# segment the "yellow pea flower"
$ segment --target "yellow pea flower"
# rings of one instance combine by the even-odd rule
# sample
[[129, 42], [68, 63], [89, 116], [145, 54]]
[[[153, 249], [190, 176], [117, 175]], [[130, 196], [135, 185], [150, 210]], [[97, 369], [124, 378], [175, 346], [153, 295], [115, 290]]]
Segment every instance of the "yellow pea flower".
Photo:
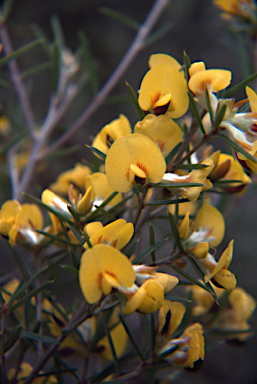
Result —
[[188, 344], [189, 350], [188, 348], [187, 354], [188, 356], [186, 362], [181, 365], [184, 367], [194, 368], [194, 363], [199, 360], [204, 360], [205, 353], [204, 346], [203, 328], [201, 324], [199, 323], [195, 323], [188, 327], [187, 327], [185, 331], [183, 332], [182, 337], [188, 337], [190, 340]]
[[186, 310], [185, 306], [179, 302], [173, 302], [169, 300], [164, 300], [163, 306], [161, 307], [159, 311], [159, 315], [158, 334], [160, 339], [165, 340], [170, 339], [177, 328], [180, 324], [182, 320]]
[[179, 70], [181, 69], [181, 65], [176, 59], [169, 55], [167, 54], [160, 53], [156, 54], [152, 54], [150, 57], [148, 62], [149, 68], [152, 68], [158, 65], [163, 64], [170, 68], [175, 68]]
[[165, 113], [165, 112], [172, 118], [178, 118], [185, 114], [188, 108], [189, 102], [187, 92], [187, 85], [183, 73], [176, 68], [172, 67], [172, 68], [164, 64], [160, 64], [154, 66], [147, 72], [142, 81], [140, 88], [138, 101], [141, 108], [145, 111], [153, 110], [156, 114]]
[[148, 114], [142, 121], [140, 121], [135, 125], [134, 132], [142, 134], [152, 139], [159, 147], [164, 156], [167, 156], [176, 145], [182, 141], [183, 135], [181, 130], [179, 126], [171, 119], [166, 115], [162, 115], [156, 116], [152, 114]]
[[216, 247], [220, 244], [223, 239], [225, 231], [225, 223], [224, 218], [220, 211], [215, 207], [208, 204], [203, 204], [197, 214], [195, 218], [195, 230], [198, 231], [202, 228], [207, 230], [205, 238], [209, 243], [211, 247]]
[[226, 13], [222, 14], [222, 16], [226, 19], [230, 18], [232, 16], [239, 16], [239, 17], [251, 20], [253, 22], [257, 20], [254, 17], [254, 12], [256, 12], [256, 5], [254, 1], [252, 0], [213, 0], [213, 3], [218, 7]]
[[91, 171], [89, 167], [80, 163], [77, 163], [74, 168], [64, 172], [59, 175], [55, 183], [51, 184], [49, 188], [54, 192], [58, 194], [65, 195], [68, 193], [69, 188], [71, 184], [76, 188], [76, 195], [78, 195], [80, 190], [80, 192], [84, 192], [85, 182], [86, 177], [91, 174]]
[[[207, 291], [201, 287], [197, 285], [193, 285], [193, 286], [188, 287], [188, 290], [192, 292], [192, 296], [193, 300], [197, 303], [193, 306], [192, 312], [194, 316], [200, 316], [209, 313], [215, 305], [218, 307], [212, 295]], [[217, 297], [219, 298], [223, 295], [224, 291], [224, 289], [216, 287], [210, 280], [210, 283]]]
[[256, 306], [256, 302], [254, 298], [250, 295], [243, 289], [239, 287], [236, 287], [229, 293], [228, 300], [230, 304], [230, 308], [223, 311], [217, 320], [217, 323], [214, 325], [220, 330], [225, 331], [229, 331], [229, 334], [226, 337], [230, 339], [237, 339], [241, 341], [245, 341], [247, 337], [251, 336], [254, 333], [248, 332], [250, 333], [241, 332], [243, 333], [230, 333], [232, 331], [245, 331], [251, 327], [247, 321], [252, 314], [255, 310]]
[[[86, 231], [90, 238], [90, 241], [93, 246], [97, 244], [101, 244], [102, 243], [110, 245], [114, 247], [119, 250], [125, 246], [130, 240], [133, 235], [134, 231], [134, 227], [132, 223], [128, 223], [123, 219], [118, 219], [113, 222], [105, 226], [100, 222], [93, 222], [88, 224], [84, 227], [84, 231]], [[83, 247], [88, 248], [87, 243], [85, 243]]]
[[108, 151], [113, 142], [119, 138], [123, 137], [131, 133], [131, 127], [130, 123], [128, 119], [125, 115], [121, 114], [120, 113], [119, 117], [103, 127], [99, 133], [97, 135], [93, 141], [92, 146], [96, 148], [105, 154], [107, 154]]
[[119, 192], [127, 192], [132, 189], [136, 180], [139, 180], [142, 184], [149, 180], [151, 183], [156, 183], [160, 182], [164, 174], [166, 167], [165, 160], [158, 146], [150, 139], [144, 135], [138, 133], [134, 133], [115, 141], [111, 147], [107, 155], [105, 164], [106, 176], [112, 188]]
[[233, 273], [232, 273], [227, 269], [232, 259], [233, 249], [233, 239], [228, 246], [222, 254], [218, 262], [215, 261], [213, 257], [209, 254], [205, 259], [201, 259], [202, 263], [207, 267], [208, 272], [205, 274], [204, 278], [205, 284], [211, 280], [217, 286], [229, 290], [235, 288], [237, 282], [235, 277]]
[[8, 236], [11, 229], [15, 222], [17, 214], [21, 211], [21, 206], [19, 202], [15, 200], [7, 200], [2, 206], [0, 212], [0, 233], [5, 236]]
[[215, 93], [228, 87], [231, 81], [232, 76], [231, 71], [223, 69], [208, 69], [204, 70], [199, 70], [195, 72], [189, 80], [188, 85], [189, 88], [196, 96], [201, 95], [205, 95], [205, 90], [207, 87], [209, 91]]
[[161, 285], [153, 279], [148, 279], [141, 285], [133, 296], [129, 296], [129, 299], [122, 311], [125, 314], [130, 314], [137, 310], [139, 312], [148, 314], [157, 311], [163, 305], [164, 297], [164, 290], [162, 285]]
[[[85, 181], [85, 187], [87, 191], [91, 186], [92, 190], [91, 195], [92, 198], [93, 210], [96, 208], [93, 206], [98, 206], [102, 204], [115, 190], [111, 187], [105, 173], [100, 172], [96, 172], [91, 175], [88, 176]], [[122, 199], [122, 196], [119, 192], [106, 206], [105, 208], [110, 208], [115, 205], [119, 203]]]
[[179, 279], [175, 276], [165, 273], [156, 272], [157, 267], [153, 267], [144, 265], [134, 265], [133, 268], [135, 272], [136, 276], [136, 283], [140, 285], [144, 283], [145, 281], [149, 279], [153, 279], [157, 282], [163, 287], [164, 291], [164, 293], [166, 293], [170, 291], [179, 283]]
[[129, 287], [133, 285], [135, 278], [135, 274], [129, 259], [115, 248], [104, 244], [99, 244], [85, 251], [82, 256], [79, 272], [79, 281], [82, 292], [87, 302], [91, 304], [98, 302], [103, 294], [108, 295], [112, 290], [114, 288], [118, 289], [120, 286]]

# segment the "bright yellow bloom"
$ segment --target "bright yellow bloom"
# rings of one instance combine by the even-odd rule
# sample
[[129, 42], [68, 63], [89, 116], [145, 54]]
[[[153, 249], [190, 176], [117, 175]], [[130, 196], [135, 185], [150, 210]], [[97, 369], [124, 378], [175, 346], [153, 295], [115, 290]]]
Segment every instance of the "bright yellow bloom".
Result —
[[23, 241], [29, 244], [34, 245], [39, 243], [42, 239], [42, 235], [37, 234], [35, 231], [37, 229], [41, 230], [43, 227], [43, 216], [39, 207], [35, 204], [21, 204], [17, 201], [11, 200], [3, 204], [0, 213], [0, 233], [4, 235], [9, 237], [9, 242], [13, 247], [16, 243], [17, 235]]
[[[125, 246], [130, 240], [133, 235], [134, 231], [134, 227], [132, 223], [128, 223], [123, 219], [119, 219], [105, 226], [100, 222], [94, 222], [87, 224], [84, 228], [90, 238], [90, 241], [93, 246], [97, 244], [101, 244], [101, 243], [110, 245], [114, 247], [119, 250]], [[87, 248], [87, 243], [85, 243], [84, 247]]]
[[161, 285], [153, 279], [148, 279], [139, 287], [137, 291], [133, 296], [129, 296], [129, 299], [122, 311], [122, 312], [126, 314], [130, 314], [137, 310], [142, 313], [152, 313], [158, 310], [163, 305], [164, 297], [164, 290], [162, 285]]
[[92, 144], [92, 146], [96, 148], [105, 154], [107, 154], [108, 151], [110, 147], [114, 141], [131, 133], [131, 128], [130, 123], [126, 116], [120, 113], [119, 117], [103, 127], [99, 133], [97, 135], [94, 140]]
[[211, 280], [217, 286], [229, 290], [235, 288], [237, 282], [235, 277], [233, 273], [232, 273], [227, 269], [232, 259], [233, 251], [233, 239], [228, 246], [222, 254], [217, 264], [213, 257], [209, 254], [205, 259], [201, 259], [202, 263], [204, 264], [208, 271], [204, 277], [205, 284]]
[[70, 186], [72, 183], [77, 190], [77, 194], [80, 192], [84, 193], [84, 189], [85, 181], [86, 177], [91, 174], [91, 171], [89, 167], [80, 163], [77, 163], [74, 168], [64, 172], [59, 175], [55, 183], [54, 183], [50, 185], [50, 189], [54, 192], [62, 195], [66, 195], [68, 192]]
[[211, 247], [216, 247], [220, 244], [223, 239], [225, 231], [225, 222], [223, 216], [218, 209], [208, 204], [203, 204], [199, 211], [197, 213], [195, 220], [195, 231], [199, 231], [202, 229], [206, 229], [207, 231], [205, 238], [209, 243]]
[[107, 155], [105, 164], [106, 176], [112, 188], [119, 192], [127, 192], [133, 188], [135, 182], [137, 181], [143, 184], [148, 181], [152, 183], [156, 183], [160, 182], [164, 174], [166, 167], [165, 160], [158, 146], [150, 139], [142, 134], [134, 133], [115, 141], [111, 147]]
[[205, 95], [206, 87], [211, 92], [217, 93], [219, 91], [224, 89], [228, 87], [231, 81], [231, 75], [232, 77], [231, 71], [222, 69], [208, 69], [204, 70], [197, 70], [189, 80], [188, 85], [189, 88], [196, 96], [201, 95]]
[[187, 92], [187, 85], [183, 73], [176, 68], [172, 67], [172, 68], [164, 64], [159, 64], [150, 69], [143, 78], [140, 88], [138, 101], [141, 108], [145, 111], [149, 111], [153, 110], [156, 114], [165, 113], [165, 112], [172, 118], [178, 118], [185, 114], [188, 108], [189, 102]]
[[200, 360], [204, 360], [205, 353], [204, 348], [203, 326], [199, 323], [195, 323], [190, 326], [186, 328], [181, 337], [187, 337], [191, 338], [188, 344], [189, 348], [187, 352], [188, 356], [188, 357], [186, 361], [183, 365], [185, 367], [193, 368], [194, 367], [194, 363], [200, 359]]
[[156, 54], [152, 54], [150, 57], [148, 62], [149, 68], [152, 68], [158, 65], [163, 64], [170, 68], [175, 68], [179, 70], [181, 69], [181, 65], [176, 59], [169, 55], [167, 54], [160, 53]]
[[133, 285], [135, 278], [135, 274], [129, 259], [116, 249], [105, 244], [99, 244], [85, 251], [82, 256], [79, 272], [79, 281], [82, 292], [87, 302], [91, 304], [99, 301], [102, 295], [102, 294], [107, 295], [111, 292], [113, 288], [117, 289], [121, 286], [130, 287]]
[[200, 61], [202, 62], [196, 62], [192, 63], [188, 71], [189, 72], [189, 76], [191, 77], [196, 73], [200, 71], [204, 71], [206, 70], [206, 66], [204, 62]]
[[156, 116], [152, 114], [148, 114], [142, 121], [140, 121], [135, 125], [134, 132], [142, 134], [152, 139], [159, 147], [164, 156], [167, 156], [176, 145], [182, 141], [183, 135], [181, 130], [179, 126], [171, 119], [166, 115], [162, 115]]
[[[171, 191], [176, 193], [183, 197], [187, 198], [191, 201], [196, 201], [203, 190], [210, 189], [212, 186], [211, 182], [206, 178], [212, 170], [214, 166], [213, 162], [209, 157], [200, 163], [207, 166], [200, 169], [194, 170], [186, 175], [182, 176], [178, 175], [174, 173], [165, 173], [162, 179], [162, 182], [173, 183], [184, 183], [185, 187], [174, 188], [170, 188]], [[203, 184], [202, 186], [186, 187], [186, 183], [196, 183]]]
[[[33, 368], [30, 364], [26, 362], [22, 362], [20, 365], [19, 373], [18, 371], [16, 378], [17, 380], [17, 384], [22, 384], [26, 381], [25, 380], [30, 374], [33, 370]], [[53, 384], [58, 383], [58, 380], [52, 375], [46, 378], [45, 376], [44, 376], [36, 378], [33, 380], [33, 384]], [[15, 378], [16, 370], [15, 368], [11, 368], [7, 373], [7, 377], [10, 382]], [[41, 370], [39, 373], [43, 373]]]
[[157, 282], [163, 287], [164, 291], [164, 293], [166, 293], [170, 291], [178, 284], [179, 280], [176, 276], [171, 275], [167, 273], [164, 273], [156, 272], [157, 267], [152, 267], [144, 265], [134, 265], [133, 268], [135, 272], [136, 276], [136, 283], [139, 285], [143, 284], [146, 280], [150, 279], [154, 279]]
[[163, 340], [167, 340], [170, 339], [177, 328], [180, 324], [182, 320], [186, 310], [185, 306], [179, 302], [173, 302], [169, 300], [164, 300], [163, 306], [160, 308], [159, 313], [159, 321], [158, 330], [159, 338], [160, 336]]
[[[102, 204], [115, 190], [111, 187], [105, 173], [100, 172], [96, 172], [91, 175], [90, 175], [86, 178], [85, 185], [86, 190], [88, 190], [91, 186], [92, 190], [91, 195], [92, 198], [93, 210], [95, 209], [95, 206], [98, 206]], [[119, 203], [122, 199], [122, 196], [119, 192], [105, 207], [106, 210], [106, 208], [110, 208], [115, 205]]]
[[[219, 317], [215, 325], [218, 326], [218, 329], [224, 331], [245, 331], [251, 327], [247, 321], [252, 314], [255, 310], [256, 306], [256, 302], [254, 298], [243, 290], [242, 288], [236, 287], [229, 293], [228, 300], [231, 307], [223, 311]], [[230, 339], [237, 339], [243, 341], [252, 334], [251, 332], [247, 333], [243, 332], [241, 333], [229, 333], [226, 337]]]

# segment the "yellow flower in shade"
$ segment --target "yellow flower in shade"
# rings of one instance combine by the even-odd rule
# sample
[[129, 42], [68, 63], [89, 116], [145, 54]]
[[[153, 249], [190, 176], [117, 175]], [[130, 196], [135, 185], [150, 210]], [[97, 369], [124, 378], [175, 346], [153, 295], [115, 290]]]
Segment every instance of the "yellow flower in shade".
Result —
[[213, 181], [219, 180], [223, 181], [230, 180], [236, 180], [239, 182], [231, 183], [230, 187], [226, 187], [226, 190], [230, 192], [240, 192], [247, 184], [251, 183], [251, 178], [245, 173], [243, 168], [239, 162], [231, 155], [220, 153], [219, 160], [217, 165], [210, 175], [210, 179]]
[[131, 128], [130, 123], [126, 116], [120, 113], [119, 117], [103, 127], [102, 129], [97, 135], [94, 140], [92, 144], [92, 146], [96, 148], [105, 154], [107, 154], [108, 151], [113, 142], [119, 138], [123, 137], [131, 133]]
[[157, 282], [163, 287], [164, 291], [164, 293], [166, 293], [170, 291], [178, 284], [179, 280], [177, 277], [169, 274], [165, 273], [156, 272], [157, 267], [153, 267], [144, 265], [134, 265], [133, 268], [135, 272], [136, 278], [136, 283], [139, 285], [143, 284], [146, 280], [150, 279], [154, 279]]
[[170, 339], [177, 328], [180, 324], [182, 320], [186, 310], [185, 306], [179, 302], [173, 302], [169, 300], [164, 300], [163, 306], [160, 308], [159, 313], [158, 337], [158, 339], [162, 340], [162, 342], [164, 342]]
[[[13, 382], [11, 381], [16, 378], [15, 383], [19, 384], [23, 384], [24, 383], [26, 378], [30, 375], [33, 370], [33, 368], [30, 364], [26, 362], [22, 362], [20, 365], [20, 369], [19, 369], [18, 373], [15, 368], [12, 368], [8, 371], [7, 376], [9, 382]], [[33, 384], [53, 384], [58, 383], [58, 380], [52, 375], [51, 375], [46, 378], [45, 376], [35, 378], [33, 381]], [[43, 373], [41, 370], [39, 373]], [[16, 377], [16, 373], [17, 373], [17, 376]]]
[[239, 152], [236, 153], [237, 158], [242, 166], [247, 170], [250, 171], [257, 173], [257, 141], [255, 141], [253, 145], [253, 147], [248, 153], [256, 158], [256, 162], [247, 158], [242, 154]]
[[233, 239], [228, 246], [222, 254], [217, 264], [216, 260], [210, 254], [205, 258], [200, 260], [206, 267], [208, 272], [205, 274], [204, 278], [205, 284], [211, 280], [217, 286], [224, 289], [229, 290], [235, 288], [237, 282], [235, 277], [233, 273], [232, 273], [227, 269], [232, 259], [233, 251]]
[[196, 96], [201, 95], [205, 95], [206, 87], [211, 92], [216, 93], [228, 87], [231, 81], [232, 76], [231, 71], [223, 69], [207, 69], [205, 70], [199, 70], [195, 72], [189, 80], [188, 85], [189, 88]]
[[86, 177], [91, 174], [91, 171], [89, 167], [80, 163], [77, 163], [74, 168], [64, 172], [59, 175], [55, 183], [51, 184], [49, 188], [54, 192], [58, 194], [64, 195], [68, 194], [68, 191], [71, 184], [76, 188], [78, 194], [80, 190], [80, 192], [84, 192], [85, 182]]
[[[176, 193], [183, 197], [187, 198], [191, 201], [196, 201], [203, 190], [209, 189], [212, 187], [212, 183], [207, 179], [207, 177], [214, 167], [214, 163], [212, 159], [208, 158], [200, 163], [207, 166], [200, 169], [194, 170], [186, 175], [182, 176], [174, 173], [165, 173], [162, 179], [162, 182], [171, 183], [184, 183], [185, 187], [174, 188], [170, 188], [171, 191]], [[202, 186], [190, 187], [186, 187], [186, 183], [196, 183], [202, 184]]]
[[[106, 176], [106, 174], [100, 172], [96, 172], [86, 178], [85, 185], [86, 190], [88, 190], [91, 186], [92, 190], [91, 194], [92, 200], [93, 207], [94, 206], [98, 206], [102, 204], [115, 190], [111, 187], [108, 180]], [[110, 208], [115, 205], [122, 201], [122, 196], [119, 192], [105, 207], [106, 210], [106, 208]]]
[[232, 331], [245, 331], [250, 328], [251, 328], [248, 322], [249, 317], [254, 313], [256, 307], [256, 303], [255, 299], [241, 288], [236, 286], [229, 294], [228, 299], [231, 308], [226, 309], [222, 312], [215, 325], [215, 327], [217, 326], [219, 330], [230, 332], [225, 336], [230, 339], [237, 339], [243, 341], [254, 333], [251, 332], [247, 333], [244, 332], [240, 333], [230, 333]]
[[179, 126], [171, 119], [166, 115], [162, 115], [156, 116], [152, 114], [148, 114], [142, 121], [140, 121], [135, 125], [134, 132], [142, 134], [152, 139], [159, 147], [164, 156], [167, 156], [176, 145], [182, 141], [183, 135], [181, 130]]
[[188, 356], [186, 362], [181, 365], [184, 367], [192, 368], [194, 367], [194, 363], [199, 360], [204, 360], [205, 353], [204, 346], [203, 328], [201, 324], [199, 323], [195, 323], [188, 327], [187, 327], [180, 338], [187, 337], [189, 338], [188, 348], [187, 354]]
[[135, 278], [135, 274], [129, 259], [115, 248], [104, 244], [99, 244], [85, 251], [82, 256], [79, 272], [79, 281], [82, 292], [87, 302], [91, 304], [99, 301], [102, 295], [102, 294], [107, 295], [111, 292], [113, 288], [117, 289], [121, 286], [130, 287], [133, 285]]
[[129, 296], [129, 299], [122, 311], [125, 314], [130, 314], [137, 310], [142, 313], [152, 313], [158, 310], [163, 305], [164, 297], [164, 291], [163, 286], [153, 279], [148, 279], [141, 285], [133, 296]]
[[16, 243], [17, 235], [22, 241], [32, 245], [36, 245], [43, 239], [42, 235], [36, 233], [35, 230], [37, 229], [41, 230], [43, 227], [43, 216], [39, 207], [35, 204], [19, 204], [19, 201], [11, 200], [4, 203], [0, 212], [0, 233], [4, 235], [9, 237], [9, 242], [13, 247]]
[[[105, 226], [100, 222], [93, 222], [85, 225], [84, 230], [88, 235], [93, 246], [97, 244], [101, 244], [101, 243], [110, 245], [116, 248], [116, 249], [120, 249], [124, 247], [130, 240], [133, 235], [134, 231], [134, 227], [132, 223], [128, 223], [123, 219], [119, 219]], [[87, 243], [85, 243], [84, 247], [87, 248]]]
[[256, 6], [254, 1], [252, 0], [214, 0], [213, 3], [222, 10], [226, 12], [227, 14], [232, 15], [236, 15], [253, 21], [255, 20], [253, 14], [254, 11], [256, 11]]
[[9, 135], [11, 128], [11, 124], [9, 118], [6, 116], [0, 116], [0, 136], [5, 137], [7, 137]]
[[167, 54], [160, 53], [156, 54], [152, 54], [150, 57], [148, 62], [149, 68], [152, 68], [158, 65], [163, 64], [170, 68], [175, 68], [179, 70], [181, 69], [181, 65], [176, 59], [169, 55]]
[[[193, 307], [192, 312], [194, 316], [200, 316], [208, 313], [212, 310], [214, 306], [218, 306], [213, 297], [209, 292], [197, 285], [194, 285], [187, 288], [192, 292], [192, 298], [196, 303], [197, 304]], [[224, 289], [216, 287], [210, 280], [210, 283], [217, 297], [219, 298], [223, 295], [224, 291]]]
[[216, 247], [220, 244], [223, 239], [225, 231], [225, 222], [223, 216], [219, 210], [213, 206], [207, 204], [203, 204], [197, 214], [195, 218], [195, 231], [198, 231], [206, 229], [205, 239], [206, 239], [211, 247]]
[[[69, 203], [65, 199], [58, 195], [48, 189], [45, 189], [42, 194], [41, 197], [42, 202], [46, 205], [60, 213], [68, 218], [72, 219], [72, 216], [68, 208]], [[54, 230], [54, 234], [60, 232], [62, 228], [59, 220], [56, 215], [52, 214], [54, 213], [49, 212], [50, 217], [53, 225]]]
[[160, 182], [164, 174], [166, 167], [165, 160], [158, 146], [149, 138], [144, 135], [138, 133], [134, 133], [115, 141], [111, 147], [107, 155], [105, 164], [106, 176], [112, 188], [119, 192], [127, 192], [132, 189], [136, 181], [143, 184], [148, 181], [152, 183], [156, 183]]
[[150, 111], [152, 110], [157, 114], [167, 113], [171, 118], [178, 118], [185, 114], [188, 108], [189, 102], [187, 92], [187, 85], [183, 73], [176, 68], [172, 68], [164, 64], [159, 64], [150, 69], [143, 78], [140, 88], [138, 101], [141, 108], [145, 111]]

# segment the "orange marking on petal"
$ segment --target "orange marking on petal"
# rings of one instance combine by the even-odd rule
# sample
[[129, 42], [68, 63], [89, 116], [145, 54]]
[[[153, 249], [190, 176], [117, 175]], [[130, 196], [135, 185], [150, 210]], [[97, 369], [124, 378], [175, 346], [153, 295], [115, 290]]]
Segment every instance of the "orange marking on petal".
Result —
[[151, 102], [153, 106], [157, 101], [157, 99], [158, 101], [161, 95], [161, 92], [159, 91], [160, 92], [156, 92], [155, 95], [154, 94], [151, 98]]
[[129, 181], [130, 167], [131, 166], [129, 166], [126, 171], [125, 176], [128, 181]]
[[100, 273], [98, 273], [97, 280], [97, 282], [100, 288], [102, 285], [102, 281], [103, 275], [100, 271]]
[[148, 176], [148, 171], [146, 167], [145, 166], [145, 165], [139, 163], [135, 164]]
[[105, 269], [105, 273], [111, 276], [116, 279], [117, 279], [115, 274], [113, 272], [106, 270]]

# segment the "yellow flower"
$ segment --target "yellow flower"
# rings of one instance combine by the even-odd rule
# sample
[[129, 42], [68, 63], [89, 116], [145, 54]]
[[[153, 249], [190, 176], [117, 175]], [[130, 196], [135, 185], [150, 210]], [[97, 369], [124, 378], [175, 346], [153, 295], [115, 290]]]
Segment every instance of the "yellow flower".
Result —
[[148, 279], [141, 285], [133, 296], [129, 296], [129, 299], [122, 311], [125, 314], [130, 314], [137, 310], [142, 313], [152, 313], [158, 310], [163, 305], [164, 297], [164, 290], [162, 285], [161, 285], [153, 279]]
[[[200, 316], [210, 312], [215, 305], [218, 307], [213, 297], [209, 292], [197, 285], [193, 285], [193, 286], [188, 287], [188, 290], [192, 291], [192, 298], [196, 301], [196, 305], [193, 307], [192, 312], [194, 316]], [[210, 283], [218, 298], [224, 293], [224, 289], [216, 287], [210, 280]]]
[[213, 0], [214, 4], [222, 10], [229, 14], [230, 15], [235, 15], [249, 19], [253, 21], [255, 20], [253, 14], [254, 11], [256, 11], [256, 6], [254, 1], [252, 0]]
[[130, 123], [126, 116], [120, 113], [119, 117], [103, 127], [102, 129], [97, 135], [94, 140], [92, 144], [92, 146], [96, 148], [105, 154], [107, 154], [108, 151], [113, 142], [119, 138], [123, 137], [131, 133], [131, 128]]
[[187, 358], [186, 362], [182, 364], [185, 367], [193, 368], [194, 367], [194, 363], [199, 360], [204, 360], [205, 353], [204, 348], [203, 326], [199, 323], [195, 323], [190, 326], [186, 328], [181, 337], [187, 337], [190, 339], [188, 345], [189, 348], [187, 352], [188, 357]]
[[[194, 170], [186, 175], [182, 176], [178, 175], [174, 173], [165, 173], [162, 179], [162, 182], [171, 183], [184, 183], [185, 187], [174, 188], [170, 188], [171, 191], [177, 193], [181, 196], [187, 198], [191, 201], [196, 201], [203, 190], [210, 189], [212, 186], [211, 182], [206, 178], [212, 170], [214, 166], [213, 160], [209, 158], [200, 163], [207, 166], [200, 169]], [[186, 187], [186, 183], [196, 183], [203, 184], [202, 186], [190, 187]]]
[[235, 288], [237, 282], [235, 277], [233, 273], [232, 273], [227, 269], [232, 259], [233, 249], [233, 239], [228, 246], [222, 254], [218, 262], [215, 261], [213, 257], [209, 254], [205, 259], [201, 259], [202, 262], [206, 267], [208, 271], [204, 277], [205, 284], [211, 280], [217, 286], [224, 289], [229, 290]]
[[[88, 190], [91, 186], [92, 190], [91, 196], [92, 198], [93, 209], [94, 211], [95, 207], [100, 205], [115, 191], [110, 185], [106, 176], [106, 174], [100, 172], [96, 172], [91, 175], [90, 175], [86, 178], [85, 185], [86, 190]], [[119, 192], [105, 207], [106, 210], [106, 208], [110, 208], [115, 205], [119, 203], [122, 199], [122, 196]]]
[[[132, 223], [128, 223], [123, 219], [117, 219], [117, 220], [105, 226], [100, 222], [93, 222], [88, 224], [84, 227], [84, 231], [88, 234], [91, 243], [94, 247], [94, 245], [104, 243], [112, 246], [119, 250], [125, 246], [130, 240], [133, 235], [134, 231], [134, 227]], [[84, 247], [87, 248], [87, 243], [85, 243]]]
[[0, 233], [6, 236], [9, 236], [9, 242], [13, 247], [16, 243], [17, 235], [23, 241], [31, 245], [36, 245], [43, 239], [42, 235], [36, 233], [35, 229], [41, 230], [43, 227], [43, 217], [41, 212], [39, 208], [36, 204], [21, 204], [17, 201], [11, 200], [3, 204], [2, 208], [0, 212]]
[[189, 80], [188, 85], [189, 88], [196, 96], [201, 95], [205, 95], [206, 87], [211, 92], [217, 93], [217, 92], [222, 90], [228, 87], [231, 81], [231, 75], [232, 77], [231, 71], [222, 69], [208, 69], [204, 70], [199, 70], [195, 72]]
[[[242, 288], [236, 287], [229, 293], [228, 300], [230, 304], [230, 308], [223, 311], [217, 321], [216, 325], [219, 330], [226, 331], [245, 331], [251, 327], [247, 321], [252, 314], [255, 310], [256, 306], [256, 302], [254, 298], [243, 290]], [[230, 339], [237, 339], [243, 341], [252, 334], [251, 332], [247, 333], [243, 332], [241, 333], [229, 333], [226, 337]]]
[[203, 204], [199, 211], [197, 213], [195, 220], [195, 230], [198, 231], [201, 229], [206, 229], [207, 231], [205, 238], [212, 247], [216, 247], [220, 244], [223, 239], [225, 231], [225, 222], [223, 216], [218, 209], [208, 204]]
[[141, 108], [145, 111], [153, 110], [157, 114], [167, 113], [171, 118], [178, 118], [185, 114], [188, 108], [189, 102], [187, 92], [187, 85], [183, 73], [176, 68], [168, 66], [164, 64], [160, 64], [154, 66], [147, 72], [142, 81], [140, 88], [138, 101]]
[[150, 57], [148, 62], [149, 68], [152, 68], [158, 65], [163, 64], [170, 68], [175, 68], [179, 70], [181, 69], [181, 65], [176, 59], [169, 55], [167, 54], [160, 53], [156, 54], [152, 54]]
[[167, 273], [164, 273], [156, 272], [157, 267], [153, 267], [144, 265], [134, 265], [133, 268], [135, 272], [136, 276], [136, 283], [140, 285], [144, 283], [145, 281], [149, 279], [153, 279], [157, 282], [163, 287], [164, 291], [164, 293], [166, 293], [170, 291], [178, 284], [179, 280], [176, 276], [171, 275]]
[[140, 121], [135, 125], [134, 132], [142, 134], [152, 139], [159, 147], [164, 156], [167, 156], [176, 145], [182, 141], [183, 134], [179, 126], [171, 119], [166, 115], [156, 116], [152, 114], [148, 114], [142, 121]]
[[105, 165], [107, 179], [113, 189], [119, 192], [127, 192], [133, 188], [135, 182], [137, 181], [144, 184], [148, 181], [155, 183], [160, 182], [164, 174], [166, 167], [165, 160], [158, 146], [150, 139], [142, 134], [134, 133], [115, 141], [111, 147], [107, 155]]
[[163, 306], [160, 308], [159, 313], [159, 322], [158, 329], [159, 339], [161, 336], [161, 339], [165, 340], [170, 339], [177, 328], [180, 324], [182, 320], [186, 310], [185, 306], [179, 302], [173, 302], [169, 300], [164, 300]]
[[79, 281], [82, 292], [87, 302], [91, 304], [99, 301], [102, 295], [102, 294], [107, 295], [111, 292], [113, 288], [117, 289], [121, 286], [130, 287], [133, 285], [135, 278], [135, 274], [131, 264], [127, 257], [113, 247], [103, 244], [99, 244], [85, 251], [82, 256], [79, 272]]
[[67, 194], [70, 186], [72, 183], [77, 190], [76, 193], [78, 194], [80, 190], [80, 192], [84, 192], [85, 180], [87, 176], [91, 174], [91, 171], [89, 167], [80, 163], [77, 163], [73, 169], [64, 172], [59, 175], [55, 183], [54, 183], [50, 185], [50, 189], [54, 192], [58, 194], [65, 195]]

